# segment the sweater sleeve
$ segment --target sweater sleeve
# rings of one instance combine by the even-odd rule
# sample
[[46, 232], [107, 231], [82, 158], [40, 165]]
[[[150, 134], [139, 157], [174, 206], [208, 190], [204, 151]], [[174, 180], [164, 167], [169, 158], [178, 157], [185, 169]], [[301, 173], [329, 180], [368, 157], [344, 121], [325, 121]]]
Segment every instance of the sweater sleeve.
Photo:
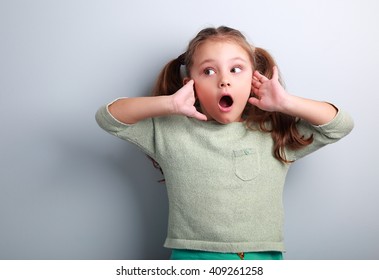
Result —
[[150, 118], [140, 121], [137, 123], [132, 125], [123, 123], [114, 118], [109, 111], [108, 107], [111, 103], [100, 107], [96, 113], [96, 120], [99, 126], [106, 131], [111, 134], [119, 138], [130, 142], [136, 145], [141, 149], [148, 155], [153, 158], [155, 158], [155, 129], [154, 120]]
[[301, 158], [317, 150], [326, 145], [336, 142], [344, 137], [350, 133], [354, 126], [354, 123], [351, 117], [348, 113], [344, 111], [339, 109], [336, 115], [333, 120], [326, 124], [318, 126], [311, 125], [311, 124], [305, 121], [301, 120], [298, 125], [298, 129], [301, 135], [307, 138], [311, 135], [313, 135], [313, 142], [309, 145], [301, 149], [297, 150], [286, 150], [287, 159], [293, 161]]

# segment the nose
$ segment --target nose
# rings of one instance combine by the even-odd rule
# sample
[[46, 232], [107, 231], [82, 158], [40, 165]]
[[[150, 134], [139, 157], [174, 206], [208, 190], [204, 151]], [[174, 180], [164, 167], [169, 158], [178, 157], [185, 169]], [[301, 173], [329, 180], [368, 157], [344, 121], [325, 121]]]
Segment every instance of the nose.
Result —
[[220, 87], [230, 87], [230, 83], [228, 82], [221, 82], [220, 85]]
[[219, 85], [221, 88], [228, 87], [232, 86], [231, 85], [229, 80], [226, 76], [222, 76], [220, 80]]

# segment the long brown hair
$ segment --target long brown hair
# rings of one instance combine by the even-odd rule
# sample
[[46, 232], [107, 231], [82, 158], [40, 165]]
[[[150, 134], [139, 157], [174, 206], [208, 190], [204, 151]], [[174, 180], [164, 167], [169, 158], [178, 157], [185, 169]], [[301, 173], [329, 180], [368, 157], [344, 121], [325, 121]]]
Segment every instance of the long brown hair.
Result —
[[[182, 65], [185, 69], [185, 73], [189, 73], [193, 64], [193, 55], [201, 44], [208, 40], [228, 40], [239, 44], [249, 55], [254, 70], [258, 70], [263, 75], [270, 79], [273, 77], [273, 68], [276, 64], [272, 56], [265, 50], [261, 48], [255, 47], [248, 43], [245, 37], [240, 31], [225, 26], [221, 26], [217, 28], [206, 28], [202, 30], [190, 41], [186, 51], [175, 59], [171, 60], [162, 70], [158, 77], [152, 93], [154, 96], [161, 95], [169, 95], [173, 94], [183, 86]], [[286, 159], [285, 150], [286, 147], [293, 150], [299, 149], [312, 143], [313, 136], [306, 138], [299, 133], [296, 124], [299, 120], [294, 117], [278, 112], [270, 112], [262, 110], [255, 106], [248, 104], [246, 106], [244, 114], [247, 128], [253, 130], [259, 129], [261, 131], [271, 133], [274, 143], [273, 151], [274, 157], [284, 163], [291, 162]], [[279, 77], [279, 82], [284, 86], [283, 80]]]

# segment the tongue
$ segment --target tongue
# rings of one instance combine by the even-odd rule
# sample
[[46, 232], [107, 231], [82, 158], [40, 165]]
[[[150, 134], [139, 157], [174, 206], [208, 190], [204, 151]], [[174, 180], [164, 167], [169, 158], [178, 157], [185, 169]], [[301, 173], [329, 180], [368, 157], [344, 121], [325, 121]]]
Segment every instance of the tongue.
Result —
[[233, 104], [233, 100], [232, 99], [230, 96], [223, 96], [220, 100], [219, 104], [220, 104], [221, 107], [225, 108], [229, 107]]

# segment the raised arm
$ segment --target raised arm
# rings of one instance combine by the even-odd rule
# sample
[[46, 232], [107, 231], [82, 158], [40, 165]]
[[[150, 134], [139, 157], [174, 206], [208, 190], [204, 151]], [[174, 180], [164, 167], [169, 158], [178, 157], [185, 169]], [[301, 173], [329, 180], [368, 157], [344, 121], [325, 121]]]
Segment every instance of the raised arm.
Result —
[[112, 103], [109, 107], [109, 111], [112, 115], [115, 118], [119, 121], [128, 124], [133, 124], [144, 119], [153, 117], [169, 115], [184, 115], [202, 120], [207, 120], [206, 116], [197, 111], [194, 105], [195, 101], [194, 91], [193, 88], [194, 82], [191, 80], [173, 95], [167, 95], [147, 97], [126, 98], [120, 99]]
[[256, 96], [249, 99], [249, 103], [256, 106], [265, 111], [275, 111], [280, 112], [303, 119], [314, 125], [322, 125], [330, 122], [335, 117], [337, 110], [334, 106], [328, 103], [308, 99], [292, 95], [285, 91], [278, 80], [278, 70], [276, 66], [273, 69], [273, 76], [271, 80], [257, 72], [255, 70], [252, 84], [253, 86], [253, 91]]

